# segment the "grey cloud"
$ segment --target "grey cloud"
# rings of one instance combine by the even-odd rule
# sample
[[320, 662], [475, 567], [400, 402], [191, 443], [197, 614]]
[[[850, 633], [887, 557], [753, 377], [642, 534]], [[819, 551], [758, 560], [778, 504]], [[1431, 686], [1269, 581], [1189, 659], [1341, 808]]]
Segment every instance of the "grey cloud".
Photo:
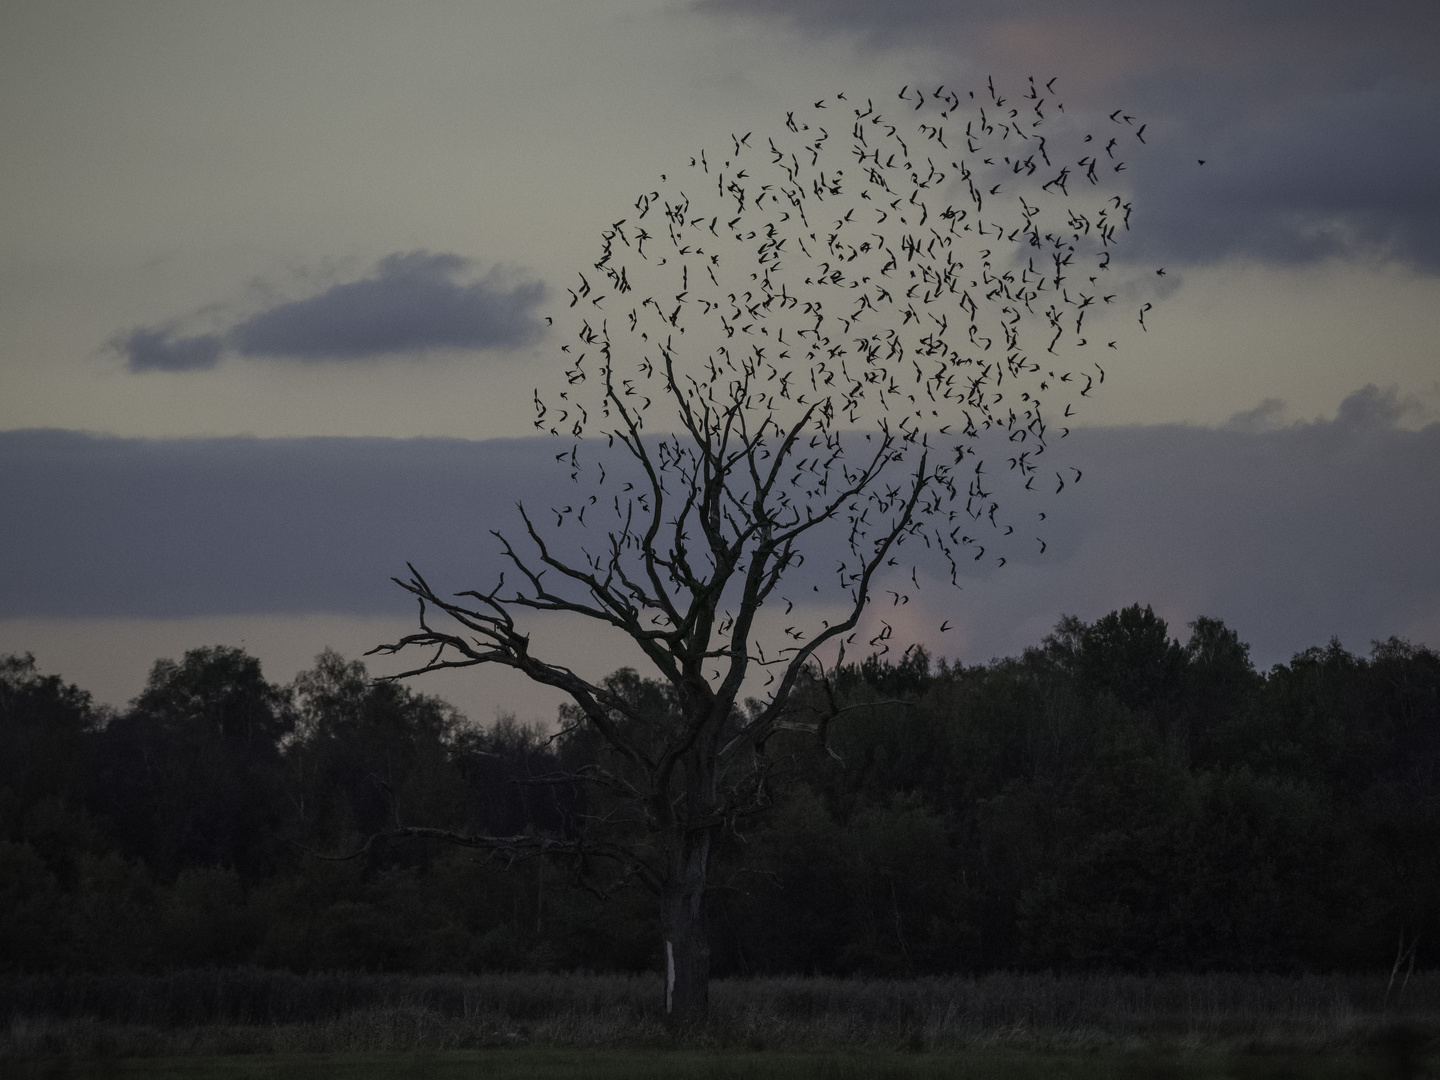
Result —
[[337, 285], [317, 296], [277, 306], [244, 320], [230, 331], [230, 341], [244, 355], [292, 357], [304, 360], [352, 359], [437, 348], [484, 349], [528, 344], [538, 338], [540, 325], [530, 312], [545, 296], [542, 282], [525, 282], [508, 287], [498, 271], [471, 285], [455, 280], [470, 264], [457, 255], [418, 251], [388, 256], [379, 263], [373, 277]]
[[164, 371], [187, 371], [211, 369], [215, 366], [224, 348], [224, 342], [218, 335], [208, 334], [189, 336], [177, 336], [172, 328], [137, 328], [112, 340], [111, 346], [126, 358], [129, 370], [136, 372], [155, 370]]
[[1371, 429], [1392, 428], [1408, 415], [1421, 411], [1422, 407], [1419, 401], [1409, 396], [1401, 396], [1397, 388], [1391, 387], [1382, 391], [1372, 383], [1344, 399], [1338, 410], [1335, 424], [1344, 428]]
[[[1072, 16], [1107, 30], [1127, 31], [1144, 41], [1149, 29], [1181, 22], [1215, 28], [1231, 43], [1233, 53], [1249, 34], [1275, 32], [1303, 40], [1308, 47], [1329, 41], [1359, 56], [1376, 43], [1403, 50], [1421, 63], [1430, 45], [1414, 37], [1440, 26], [1440, 15], [1428, 0], [1375, 0], [1360, 6], [1349, 0], [1033, 0], [1021, 6], [1009, 0], [829, 0], [693, 0], [694, 9], [716, 15], [749, 14], [782, 18], [812, 33], [863, 33], [878, 42], [910, 39], [937, 31], [973, 29], [977, 23]], [[1162, 65], [1166, 58], [1156, 56], [1154, 62]]]
[[286, 358], [304, 362], [366, 359], [436, 349], [482, 350], [522, 346], [537, 340], [543, 327], [532, 311], [546, 296], [543, 282], [518, 280], [498, 267], [479, 280], [465, 280], [473, 262], [458, 255], [421, 251], [393, 254], [379, 261], [370, 277], [338, 284], [317, 295], [274, 305], [242, 320], [223, 332], [181, 337], [173, 325], [137, 328], [111, 341], [112, 347], [126, 358], [130, 371], [195, 371], [213, 368], [227, 349], [245, 356]]
[[[1154, 168], [1137, 173], [1137, 236], [1143, 250], [1198, 263], [1238, 256], [1278, 263], [1312, 262], [1330, 258], [1400, 262], [1432, 273], [1440, 271], [1440, 206], [1433, 193], [1440, 189], [1440, 88], [1372, 89], [1299, 101], [1263, 122], [1247, 122], [1202, 136], [1198, 150], [1180, 151], [1177, 138], [1161, 149]], [[1207, 159], [1205, 167], [1197, 166], [1196, 154]]]
[[1091, 595], [1074, 605], [1090, 616], [1103, 614], [1110, 595], [1127, 587], [1135, 598], [1222, 617], [1245, 632], [1269, 660], [1283, 659], [1287, 650], [1338, 635], [1353, 647], [1426, 625], [1432, 635], [1440, 631], [1440, 578], [1433, 569], [1433, 537], [1440, 528], [1440, 423], [1414, 432], [1394, 426], [1406, 408], [1396, 393], [1371, 386], [1346, 399], [1335, 418], [1245, 434], [1232, 430], [1161, 427], [1083, 431], [1077, 453], [1090, 458], [1096, 483], [1079, 510], [1082, 549], [1066, 572]]
[[[0, 616], [164, 616], [279, 612], [404, 613], [409, 599], [388, 580], [411, 560], [441, 589], [489, 587], [504, 567], [489, 529], [518, 531], [514, 505], [523, 498], [543, 528], [549, 507], [573, 503], [577, 488], [554, 461], [554, 440], [212, 439], [145, 441], [54, 431], [0, 432]], [[1395, 392], [1367, 387], [1348, 398], [1334, 419], [1278, 425], [1281, 405], [1269, 402], [1221, 429], [1177, 426], [1077, 429], [1055, 451], [1084, 472], [1084, 481], [1046, 500], [1048, 555], [1018, 558], [999, 572], [967, 567], [962, 590], [928, 588], [920, 600], [964, 630], [963, 658], [981, 661], [1034, 643], [1063, 612], [1094, 618], [1131, 601], [1151, 602], [1172, 621], [1215, 615], [1238, 629], [1264, 664], [1336, 635], [1355, 648], [1396, 633], [1440, 645], [1440, 581], [1433, 564], [1434, 537], [1440, 534], [1440, 423], [1414, 431], [1397, 426], [1409, 407]], [[834, 561], [819, 550], [804, 568], [825, 595], [832, 585]], [[954, 649], [958, 633], [932, 643]], [[796, 577], [803, 599], [813, 582]]]
[[[1021, 6], [996, 0], [904, 0], [883, 5], [855, 0], [698, 0], [702, 12], [787, 20], [810, 35], [850, 35], [871, 48], [917, 48], [920, 65], [940, 80], [950, 71], [986, 72], [995, 63], [1028, 66], [1023, 75], [1062, 75], [1061, 88], [1085, 83], [1100, 105], [1111, 99], [1149, 121], [1153, 140], [1142, 169], [1135, 170], [1139, 251], [1174, 262], [1209, 263], [1237, 257], [1280, 264], [1330, 260], [1393, 261], [1427, 273], [1440, 273], [1440, 209], [1432, 193], [1440, 189], [1440, 67], [1433, 44], [1440, 39], [1440, 4], [1415, 0], [1380, 0], [1362, 5], [1345, 0], [1087, 0], [1041, 0]], [[952, 49], [952, 63], [936, 59], [936, 51]]]
[[1229, 429], [1245, 432], [1254, 433], [1272, 430], [1279, 426], [1285, 410], [1285, 403], [1279, 398], [1265, 398], [1255, 408], [1237, 413], [1231, 416], [1224, 426]]
[[513, 506], [528, 491], [547, 445], [536, 441], [339, 438], [263, 439], [249, 438], [125, 439], [58, 430], [0, 432], [0, 522], [0, 615], [136, 615], [149, 617], [221, 613], [394, 611], [407, 599], [390, 581], [411, 559], [443, 576], [466, 573], [471, 549], [488, 547], [489, 528], [513, 523]]

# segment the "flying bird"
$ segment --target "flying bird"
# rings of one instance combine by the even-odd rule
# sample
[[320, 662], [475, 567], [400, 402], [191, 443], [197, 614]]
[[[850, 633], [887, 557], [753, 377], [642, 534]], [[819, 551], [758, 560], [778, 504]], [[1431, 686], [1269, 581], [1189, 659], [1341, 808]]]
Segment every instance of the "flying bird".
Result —
[[[809, 525], [831, 523], [843, 547], [834, 584], [846, 603], [863, 604], [873, 574], [909, 571], [912, 594], [886, 589], [897, 609], [918, 594], [918, 567], [957, 569], [964, 552], [981, 561], [987, 548], [965, 532], [987, 517], [996, 534], [1021, 540], [1005, 500], [1049, 498], [1036, 483], [1044, 462], [1055, 461], [1058, 494], [1084, 474], [1056, 457], [1070, 429], [1049, 422], [1072, 417], [1102, 391], [1083, 358], [1092, 339], [1117, 349], [1138, 306], [1141, 332], [1153, 305], [1136, 294], [1143, 282], [1099, 280], [1130, 226], [1131, 197], [1118, 181], [1117, 139], [1049, 119], [1064, 108], [1034, 80], [1013, 100], [991, 81], [973, 90], [903, 86], [894, 116], [840, 93], [812, 102], [817, 111], [839, 102], [833, 122], [783, 113], [771, 134], [758, 128], [679, 159], [680, 168], [645, 186], [630, 210], [605, 217], [597, 258], [576, 277], [558, 323], [574, 323], [554, 391], [534, 397], [543, 428], [573, 438], [579, 449], [557, 456], [581, 491], [605, 475], [586, 454], [630, 450], [645, 472], [587, 518], [584, 494], [557, 515], [557, 528], [588, 531], [586, 581], [622, 583], [623, 604], [646, 608], [661, 590], [724, 565], [748, 575], [752, 559], [771, 559], [776, 581], [801, 566]], [[1119, 108], [1109, 115], [1145, 143], [1149, 128]], [[790, 641], [815, 641], [798, 623], [783, 629]], [[1011, 469], [983, 468], [1002, 449]], [[788, 533], [795, 538], [764, 549], [753, 545]], [[1102, 141], [1113, 174], [1098, 169]], [[766, 591], [792, 615], [794, 600]]]

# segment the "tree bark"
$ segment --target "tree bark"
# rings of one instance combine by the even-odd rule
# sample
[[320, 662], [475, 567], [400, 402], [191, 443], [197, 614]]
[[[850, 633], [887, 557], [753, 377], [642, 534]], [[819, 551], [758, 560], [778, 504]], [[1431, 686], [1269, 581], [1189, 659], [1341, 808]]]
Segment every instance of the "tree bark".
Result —
[[691, 835], [672, 863], [672, 873], [665, 885], [661, 896], [666, 984], [666, 1016], [673, 1026], [686, 1026], [704, 1022], [707, 1016], [710, 961], [708, 918], [705, 899], [710, 841], [707, 831]]

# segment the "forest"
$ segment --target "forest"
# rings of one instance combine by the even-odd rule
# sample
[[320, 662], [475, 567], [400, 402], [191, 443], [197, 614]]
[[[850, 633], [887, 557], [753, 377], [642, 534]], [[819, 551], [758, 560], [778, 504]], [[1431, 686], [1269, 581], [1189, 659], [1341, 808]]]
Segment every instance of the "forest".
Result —
[[[1200, 617], [1181, 641], [1150, 608], [1136, 605], [1087, 623], [1070, 616], [1022, 655], [971, 666], [934, 661], [922, 650], [845, 665], [800, 685], [795, 708], [833, 715], [824, 739], [782, 731], [767, 745], [766, 805], [719, 836], [709, 921], [714, 975], [915, 976], [998, 972], [1388, 972], [1397, 959], [1433, 966], [1440, 920], [1440, 654], [1391, 637], [1358, 656], [1333, 640], [1260, 672], [1234, 630]], [[109, 709], [24, 655], [0, 659], [0, 972], [142, 972], [241, 966], [293, 972], [453, 973], [658, 970], [661, 961], [651, 896], [620, 880], [603, 896], [576, 886], [577, 868], [564, 861], [513, 860], [433, 842], [365, 842], [397, 822], [508, 836], [625, 830], [595, 793], [545, 779], [604, 759], [605, 747], [564, 715], [547, 731], [504, 718], [482, 727], [418, 687], [371, 681], [363, 664], [327, 651], [288, 685], [267, 682], [257, 659], [232, 647], [203, 647], [155, 664], [143, 692], [123, 709]], [[626, 669], [607, 681], [663, 722], [669, 690]]]

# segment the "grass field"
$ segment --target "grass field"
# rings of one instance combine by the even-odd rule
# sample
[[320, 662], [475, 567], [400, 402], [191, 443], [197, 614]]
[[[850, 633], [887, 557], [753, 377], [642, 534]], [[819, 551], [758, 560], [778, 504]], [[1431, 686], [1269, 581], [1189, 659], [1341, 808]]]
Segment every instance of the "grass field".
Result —
[[54, 1058], [10, 1061], [5, 1074], [17, 1080], [83, 1080], [116, 1077], [153, 1077], [157, 1080], [392, 1080], [667, 1080], [672, 1077], [705, 1080], [1025, 1080], [1208, 1080], [1215, 1077], [1242, 1080], [1335, 1080], [1426, 1075], [1420, 1062], [1385, 1054], [1301, 1054], [1273, 1055], [1138, 1051], [1057, 1054], [1007, 1050], [943, 1053], [779, 1051], [588, 1051], [518, 1048], [433, 1054], [276, 1055], [165, 1059]]
[[1399, 996], [1379, 976], [1132, 975], [997, 975], [903, 980], [788, 978], [716, 981], [709, 1024], [677, 1035], [663, 1023], [659, 978], [635, 975], [500, 974], [477, 976], [300, 975], [242, 968], [143, 975], [55, 975], [0, 978], [0, 1077], [384, 1077], [607, 1078], [714, 1077], [752, 1080], [849, 1077], [1150, 1078], [1411, 1077], [1429, 1075], [1440, 1040], [1440, 976], [1417, 975]]

